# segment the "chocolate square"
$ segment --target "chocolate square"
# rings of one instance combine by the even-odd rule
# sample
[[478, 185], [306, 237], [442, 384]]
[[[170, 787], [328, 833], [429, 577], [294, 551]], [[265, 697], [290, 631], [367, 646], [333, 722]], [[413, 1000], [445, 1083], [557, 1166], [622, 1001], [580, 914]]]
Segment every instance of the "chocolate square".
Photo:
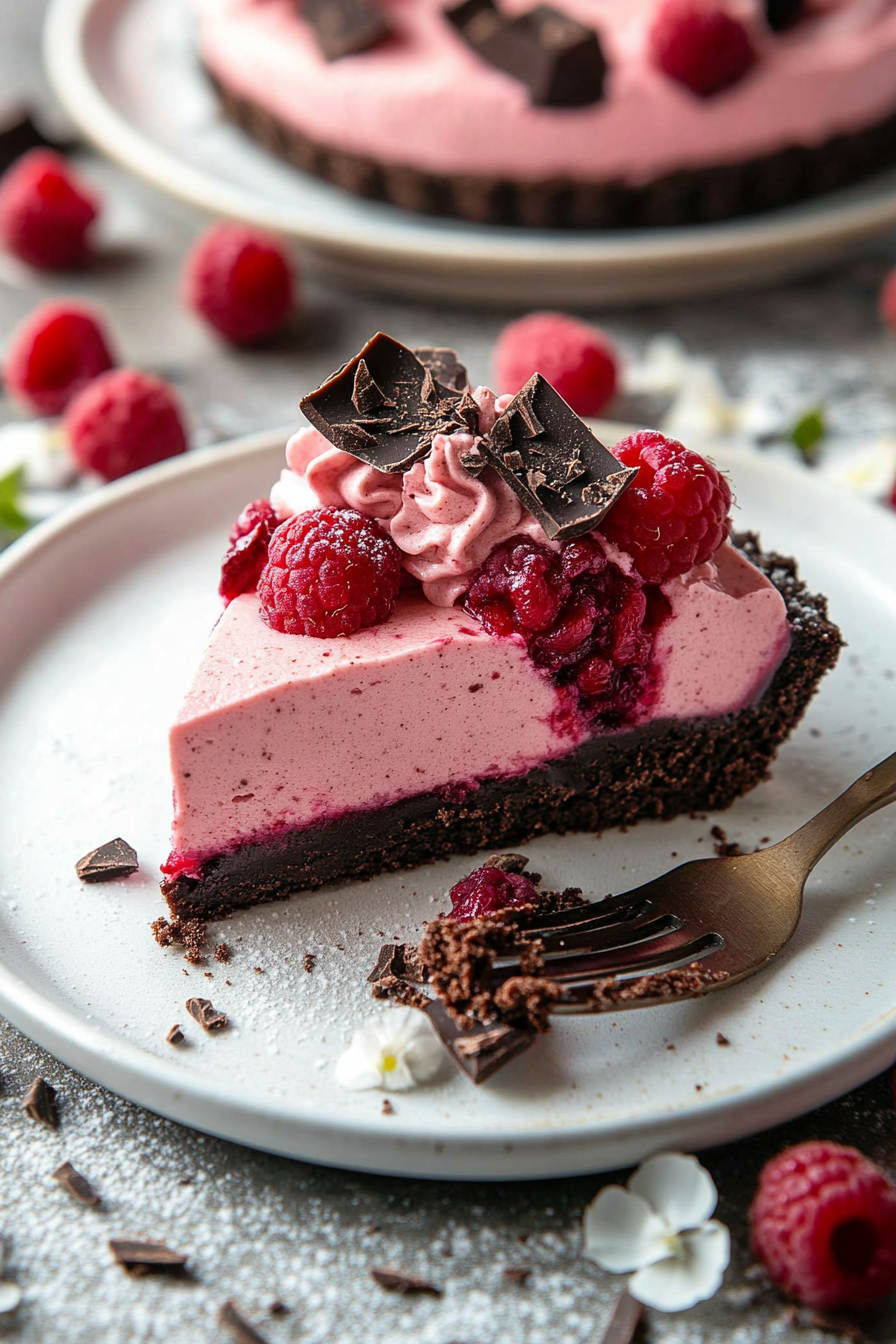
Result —
[[329, 62], [364, 52], [385, 41], [391, 34], [390, 26], [381, 11], [367, 0], [303, 0], [301, 15], [311, 25], [323, 56]]

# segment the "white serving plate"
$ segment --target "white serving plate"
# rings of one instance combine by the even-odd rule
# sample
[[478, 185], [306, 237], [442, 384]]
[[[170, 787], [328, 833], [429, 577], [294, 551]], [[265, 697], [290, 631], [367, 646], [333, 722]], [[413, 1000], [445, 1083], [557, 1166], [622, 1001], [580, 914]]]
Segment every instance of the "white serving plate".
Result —
[[275, 160], [220, 117], [213, 93], [199, 68], [189, 0], [52, 0], [46, 27], [46, 62], [57, 93], [86, 136], [112, 158], [169, 193], [209, 211], [278, 230], [303, 242], [319, 267], [351, 285], [466, 303], [507, 303], [520, 306], [648, 303], [769, 283], [828, 263], [852, 246], [896, 225], [896, 172], [810, 203], [751, 219], [697, 227], [621, 232], [558, 232], [478, 226], [426, 217], [353, 197]]
[[[213, 980], [152, 940], [148, 923], [164, 911], [156, 881], [171, 817], [165, 733], [218, 609], [216, 582], [222, 540], [242, 504], [266, 491], [281, 465], [283, 436], [270, 434], [161, 465], [97, 493], [29, 534], [0, 560], [0, 1010], [28, 1035], [94, 1080], [166, 1116], [221, 1136], [315, 1162], [407, 1175], [486, 1179], [552, 1176], [617, 1167], [669, 1146], [693, 1149], [738, 1138], [824, 1102], [868, 1078], [896, 1057], [896, 877], [893, 866], [896, 808], [877, 814], [828, 856], [812, 878], [800, 931], [771, 970], [706, 1001], [590, 1019], [564, 1019], [525, 1056], [478, 1090], [446, 1064], [436, 1085], [394, 1096], [395, 1114], [381, 1115], [382, 1093], [345, 1093], [334, 1080], [334, 1062], [354, 1029], [372, 1013], [394, 1011], [371, 1001], [365, 977], [384, 936], [410, 939], [442, 907], [447, 887], [475, 864], [465, 857], [370, 882], [330, 889], [238, 915], [214, 930], [235, 949], [229, 964], [210, 963]], [[762, 530], [767, 545], [798, 554], [810, 583], [827, 592], [850, 645], [768, 782], [720, 818], [729, 835], [747, 844], [784, 835], [896, 745], [896, 595], [884, 576], [896, 574], [896, 519], [881, 509], [839, 495], [807, 474], [755, 456], [718, 454], [736, 483], [740, 519]], [[684, 818], [605, 834], [543, 839], [527, 847], [534, 865], [553, 886], [578, 884], [595, 896], [629, 887], [711, 847], [710, 820]], [[141, 872], [126, 882], [84, 887], [73, 873], [78, 856], [120, 833], [138, 848]], [[207, 996], [232, 1019], [230, 1031], [208, 1037], [184, 1013], [188, 995]], [[166, 1044], [165, 1033], [179, 1020], [190, 1040], [180, 1051]], [[313, 975], [301, 967], [305, 950], [318, 957]]]

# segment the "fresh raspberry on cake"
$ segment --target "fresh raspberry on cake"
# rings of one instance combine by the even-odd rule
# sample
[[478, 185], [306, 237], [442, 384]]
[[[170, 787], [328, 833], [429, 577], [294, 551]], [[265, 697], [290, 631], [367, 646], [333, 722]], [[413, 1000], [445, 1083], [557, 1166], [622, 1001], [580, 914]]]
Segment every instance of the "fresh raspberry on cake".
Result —
[[248, 504], [239, 515], [231, 531], [228, 550], [223, 558], [219, 593], [227, 604], [242, 593], [255, 591], [263, 568], [267, 562], [270, 540], [278, 524], [277, 516], [268, 499], [259, 499]]
[[665, 0], [658, 11], [648, 35], [648, 47], [653, 64], [671, 78], [701, 97], [709, 97], [739, 82], [756, 62], [756, 53], [747, 27], [724, 5], [712, 0]]
[[753, 1246], [774, 1281], [788, 1293], [809, 1306], [822, 1310], [861, 1309], [876, 1303], [896, 1289], [896, 1189], [884, 1172], [855, 1149], [819, 1139], [786, 1149], [764, 1167], [750, 1212]]
[[532, 882], [524, 875], [505, 871], [491, 866], [483, 866], [462, 879], [449, 890], [452, 906], [450, 917], [454, 920], [461, 922], [493, 914], [503, 909], [538, 904], [538, 894]]
[[187, 449], [187, 437], [180, 403], [172, 388], [159, 378], [137, 370], [125, 368], [109, 372], [96, 379], [77, 396], [66, 411], [65, 426], [73, 456], [81, 470], [95, 472], [109, 482], [183, 452]]
[[401, 565], [399, 548], [377, 523], [353, 510], [327, 507], [300, 514], [281, 524], [273, 533], [266, 565], [258, 583], [262, 617], [271, 628], [285, 634], [332, 638], [382, 623], [390, 616], [400, 587]]
[[52, 416], [61, 413], [74, 396], [93, 379], [112, 368], [115, 362], [106, 333], [98, 314], [85, 306], [62, 302], [48, 302], [35, 309], [12, 335], [3, 372], [7, 390], [25, 405], [43, 415]]
[[91, 189], [75, 173], [65, 158], [51, 150], [36, 149], [17, 160], [0, 181], [0, 238], [7, 249], [35, 269], [64, 270], [83, 264], [91, 250], [90, 230], [99, 212], [99, 201]]
[[219, 223], [206, 230], [187, 259], [184, 278], [185, 302], [231, 343], [242, 345], [254, 344], [271, 336], [282, 327], [295, 302], [295, 285], [290, 262], [278, 241], [267, 234], [238, 224]]
[[603, 521], [600, 530], [606, 538], [631, 555], [642, 578], [653, 583], [661, 583], [709, 560], [728, 535], [731, 494], [727, 479], [705, 458], [656, 431], [643, 430], [617, 443], [613, 453], [626, 465], [640, 468], [633, 483]]
[[613, 397], [617, 386], [618, 358], [611, 339], [599, 329], [562, 314], [553, 312], [535, 312], [506, 326], [498, 338], [494, 355], [496, 385], [502, 393], [517, 393], [536, 371], [547, 379], [578, 415], [597, 416]]

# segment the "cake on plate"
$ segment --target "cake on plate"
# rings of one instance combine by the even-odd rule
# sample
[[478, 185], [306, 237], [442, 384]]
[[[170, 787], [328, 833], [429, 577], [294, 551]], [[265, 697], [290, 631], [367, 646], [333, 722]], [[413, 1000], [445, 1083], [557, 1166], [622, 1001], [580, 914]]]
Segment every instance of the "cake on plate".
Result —
[[312, 426], [298, 431], [287, 446], [287, 465], [268, 498], [250, 502], [234, 526], [222, 571], [223, 610], [169, 736], [175, 815], [162, 889], [175, 916], [207, 918], [345, 878], [372, 875], [483, 847], [500, 848], [550, 831], [591, 830], [725, 806], [766, 777], [776, 751], [795, 726], [842, 644], [821, 597], [808, 594], [791, 559], [764, 554], [753, 535], [729, 536], [730, 487], [711, 462], [653, 431], [641, 431], [609, 450], [539, 374], [512, 398], [469, 387], [465, 370], [450, 349], [409, 349], [380, 333], [301, 404]]
[[790, 204], [857, 180], [896, 161], [896, 4], [891, 0], [567, 0], [535, 7], [523, 0], [199, 0], [199, 53], [227, 114], [277, 155], [354, 193], [415, 210], [487, 223], [548, 227], [627, 228], [715, 221]]

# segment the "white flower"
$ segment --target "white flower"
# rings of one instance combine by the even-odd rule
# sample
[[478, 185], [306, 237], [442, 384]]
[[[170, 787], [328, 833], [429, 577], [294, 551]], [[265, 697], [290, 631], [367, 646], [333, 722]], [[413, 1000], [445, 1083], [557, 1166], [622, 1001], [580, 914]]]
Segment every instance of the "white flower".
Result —
[[709, 1173], [691, 1156], [668, 1152], [649, 1159], [630, 1178], [627, 1190], [615, 1185], [604, 1188], [586, 1210], [584, 1218], [584, 1255], [612, 1273], [634, 1272], [628, 1286], [629, 1293], [638, 1300], [661, 1311], [677, 1312], [713, 1296], [721, 1285], [723, 1273], [730, 1260], [730, 1239], [727, 1227], [711, 1218], [717, 1203], [717, 1192]]
[[337, 1061], [336, 1077], [341, 1086], [349, 1090], [380, 1088], [390, 1091], [408, 1090], [435, 1077], [443, 1062], [444, 1052], [427, 1018], [416, 1009], [396, 1007], [356, 1031], [350, 1045]]
[[[20, 1304], [22, 1297], [21, 1289], [15, 1283], [8, 1281], [0, 1281], [0, 1316], [14, 1312]], [[0, 1275], [2, 1275], [4, 1257], [2, 1244], [0, 1244]]]

